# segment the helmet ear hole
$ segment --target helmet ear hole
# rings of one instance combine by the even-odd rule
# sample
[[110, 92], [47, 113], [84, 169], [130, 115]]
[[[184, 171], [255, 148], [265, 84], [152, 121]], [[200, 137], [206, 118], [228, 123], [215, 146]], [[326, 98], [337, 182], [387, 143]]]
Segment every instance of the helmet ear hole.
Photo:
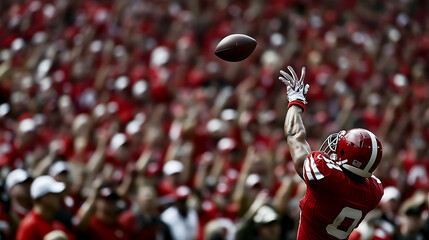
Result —
[[344, 149], [341, 149], [340, 153], [342, 158], [344, 155]]

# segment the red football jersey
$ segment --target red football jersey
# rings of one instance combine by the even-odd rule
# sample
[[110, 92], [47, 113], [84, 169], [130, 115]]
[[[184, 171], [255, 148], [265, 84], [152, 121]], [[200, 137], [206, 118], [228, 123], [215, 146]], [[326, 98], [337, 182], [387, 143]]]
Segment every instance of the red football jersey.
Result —
[[352, 231], [358, 226], [368, 212], [376, 207], [384, 193], [381, 181], [374, 176], [365, 179], [365, 182], [356, 182], [345, 175], [340, 167], [335, 162], [331, 160], [322, 152], [316, 151], [310, 153], [304, 163], [303, 170], [303, 177], [307, 186], [307, 190], [305, 196], [300, 200], [301, 216], [297, 240], [334, 239], [347, 239]]

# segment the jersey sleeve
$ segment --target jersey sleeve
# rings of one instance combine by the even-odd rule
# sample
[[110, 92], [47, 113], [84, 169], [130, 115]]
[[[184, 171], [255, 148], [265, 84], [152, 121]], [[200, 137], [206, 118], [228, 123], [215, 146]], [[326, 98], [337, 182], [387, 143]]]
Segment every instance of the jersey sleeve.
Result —
[[324, 154], [322, 152], [314, 151], [309, 154], [304, 162], [303, 167], [303, 177], [307, 186], [317, 186], [321, 187], [328, 186], [333, 186], [331, 185], [339, 181], [343, 175], [341, 168], [333, 161], [331, 160]]
[[23, 221], [21, 221], [21, 223], [17, 231], [16, 238], [16, 240], [36, 240], [40, 237], [36, 229], [36, 227], [34, 224], [30, 224], [28, 221], [23, 223]]

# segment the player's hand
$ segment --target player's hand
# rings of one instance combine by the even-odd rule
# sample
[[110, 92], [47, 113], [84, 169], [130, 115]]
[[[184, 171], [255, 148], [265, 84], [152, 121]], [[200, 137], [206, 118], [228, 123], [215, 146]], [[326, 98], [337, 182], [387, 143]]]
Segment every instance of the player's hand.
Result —
[[303, 67], [301, 72], [301, 76], [299, 79], [298, 77], [294, 70], [290, 65], [286, 68], [289, 70], [290, 74], [285, 72], [286, 71], [281, 70], [280, 73], [282, 76], [279, 77], [279, 80], [283, 82], [287, 87], [287, 93], [288, 101], [290, 102], [298, 100], [306, 104], [306, 100], [305, 96], [308, 91], [309, 87], [310, 87], [309, 84], [304, 84], [305, 72], [306, 71], [305, 67]]
[[262, 189], [257, 195], [254, 201], [249, 208], [248, 212], [250, 216], [252, 216], [253, 217], [259, 209], [261, 207], [269, 201], [269, 193], [267, 189]]

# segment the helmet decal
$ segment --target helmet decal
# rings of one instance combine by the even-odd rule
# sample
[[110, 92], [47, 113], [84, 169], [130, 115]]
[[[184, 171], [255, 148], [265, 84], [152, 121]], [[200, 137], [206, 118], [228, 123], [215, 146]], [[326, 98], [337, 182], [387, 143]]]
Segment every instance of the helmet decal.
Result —
[[370, 159], [367, 165], [364, 170], [365, 171], [369, 171], [373, 165], [377, 156], [378, 145], [376, 139], [375, 135], [371, 132], [367, 130], [365, 131], [370, 135], [372, 146], [372, 150]]
[[352, 165], [358, 167], [359, 168], [362, 164], [363, 163], [357, 160], [353, 160]]

